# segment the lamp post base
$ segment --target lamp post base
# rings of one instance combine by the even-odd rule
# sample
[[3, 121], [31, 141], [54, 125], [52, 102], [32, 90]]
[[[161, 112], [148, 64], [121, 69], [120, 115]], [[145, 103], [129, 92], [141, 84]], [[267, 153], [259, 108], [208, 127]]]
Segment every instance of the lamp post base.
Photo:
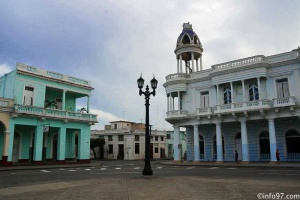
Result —
[[153, 175], [152, 169], [150, 168], [144, 168], [143, 172], [142, 170], [142, 175], [149, 175], [147, 176]]

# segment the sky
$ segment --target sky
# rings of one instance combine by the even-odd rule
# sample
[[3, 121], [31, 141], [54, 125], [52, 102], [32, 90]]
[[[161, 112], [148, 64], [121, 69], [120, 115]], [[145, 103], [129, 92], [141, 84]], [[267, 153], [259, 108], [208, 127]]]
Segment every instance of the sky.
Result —
[[[18, 62], [73, 76], [90, 81], [94, 89], [90, 100], [91, 113], [98, 114], [98, 123], [91, 128], [100, 130], [111, 121], [120, 120], [126, 120], [134, 122], [145, 122], [145, 101], [143, 96], [139, 96], [137, 84], [137, 79], [142, 75], [145, 80], [145, 85], [149, 84], [154, 74], [158, 82], [158, 86], [156, 96], [150, 98], [150, 122], [154, 129], [167, 130], [172, 130], [172, 125], [165, 121], [167, 106], [167, 99], [163, 84], [167, 75], [177, 72], [177, 61], [174, 53], [177, 39], [181, 32], [183, 23], [190, 22], [204, 48], [202, 59], [204, 69], [208, 69], [215, 64], [257, 55], [263, 55], [267, 56], [290, 51], [300, 46], [300, 1], [296, 0], [283, 1], [279, 0], [255, 0], [247, 1], [233, 0], [227, 1], [187, 0], [183, 1], [169, 0], [140, 0], [136, 1], [126, 0], [111, 1], [97, 0], [68, 0], [33, 0], [15, 1], [0, 0], [0, 76], [15, 69], [16, 63]], [[86, 107], [86, 99], [78, 101], [78, 107]]]

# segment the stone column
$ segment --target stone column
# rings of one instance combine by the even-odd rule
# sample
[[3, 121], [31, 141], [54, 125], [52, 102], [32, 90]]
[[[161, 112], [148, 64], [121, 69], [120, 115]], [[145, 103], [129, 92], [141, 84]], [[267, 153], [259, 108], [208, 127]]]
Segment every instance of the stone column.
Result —
[[169, 112], [169, 105], [170, 107], [169, 102], [169, 95], [167, 93], [167, 112]]
[[242, 161], [245, 162], [249, 162], [248, 144], [247, 129], [246, 124], [246, 120], [242, 120], [241, 123], [241, 132], [242, 148]]
[[181, 73], [183, 73], [182, 62], [182, 55], [180, 53], [180, 69]]
[[269, 161], [273, 162], [276, 162], [276, 152], [277, 146], [276, 137], [275, 128], [274, 119], [270, 119], [268, 120], [269, 130], [269, 136], [270, 148], [270, 152], [271, 156], [270, 154], [271, 160]]
[[192, 71], [195, 72], [194, 63], [194, 52], [191, 52], [192, 66]]
[[177, 61], [177, 73], [180, 73], [179, 68], [179, 59], [177, 58], [176, 57]]
[[38, 125], [39, 126], [36, 126], [34, 141], [34, 150], [33, 161], [38, 164], [42, 164], [42, 158], [43, 142], [43, 127]]
[[245, 91], [245, 89], [244, 80], [241, 80], [242, 84], [243, 100], [243, 102], [246, 102]]
[[223, 148], [222, 139], [221, 128], [221, 124], [222, 123], [218, 122], [216, 124], [216, 141], [217, 145], [216, 143], [217, 147], [217, 162], [223, 162]]
[[260, 96], [261, 94], [261, 90], [260, 81], [260, 77], [257, 77], [258, 91], [259, 95], [257, 96], [259, 96], [258, 100], [262, 98]]
[[66, 97], [65, 99], [66, 94], [66, 90], [63, 90], [62, 103], [62, 110], [65, 110], [65, 103], [66, 105], [65, 101]]
[[170, 104], [170, 111], [173, 111], [172, 100], [172, 94], [170, 92], [170, 98], [169, 96]]
[[194, 125], [194, 161], [200, 161], [200, 151], [199, 140], [199, 136], [198, 125]]
[[90, 95], [88, 95], [87, 98], [87, 113], [90, 113]]
[[202, 55], [200, 55], [200, 71], [204, 70], [203, 69], [202, 62]]
[[172, 97], [172, 103], [173, 109], [171, 110], [175, 110], [175, 108], [174, 97]]
[[2, 159], [2, 163], [5, 167], [6, 166], [11, 164], [8, 162], [8, 156], [9, 146], [10, 132], [8, 131], [4, 131], [3, 149]]
[[178, 110], [182, 110], [180, 108], [180, 91], [178, 91]]
[[234, 98], [233, 84], [234, 83], [230, 82], [231, 92], [231, 103], [235, 103]]
[[220, 105], [219, 94], [219, 85], [217, 83], [216, 87], [217, 85], [217, 95], [216, 99], [217, 97], [217, 103], [216, 101], [217, 105]]
[[57, 157], [58, 162], [63, 163], [65, 162], [65, 155], [66, 151], [65, 147], [66, 143], [66, 129], [65, 127], [61, 127], [58, 134], [58, 152], [57, 150], [58, 154], [58, 159]]
[[199, 71], [198, 60], [200, 59], [196, 59], [196, 70]]
[[180, 144], [180, 127], [178, 126], [173, 126], [174, 128], [174, 143], [173, 147], [174, 153], [174, 161], [179, 161], [182, 159], [179, 156], [179, 151], [180, 151], [178, 147], [178, 144]]

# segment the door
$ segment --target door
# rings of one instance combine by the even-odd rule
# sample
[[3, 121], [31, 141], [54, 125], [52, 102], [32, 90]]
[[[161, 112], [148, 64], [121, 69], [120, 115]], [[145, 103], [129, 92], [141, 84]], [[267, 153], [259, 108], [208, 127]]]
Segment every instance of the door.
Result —
[[12, 162], [18, 162], [19, 157], [19, 153], [20, 139], [19, 134], [15, 133], [14, 138], [13, 145], [13, 149]]
[[123, 160], [124, 158], [124, 144], [119, 144], [118, 147], [119, 147], [118, 152], [118, 159], [119, 159]]
[[240, 160], [241, 162], [242, 158], [242, 151], [241, 138], [236, 138], [235, 141], [235, 146], [238, 153], [238, 160]]
[[33, 99], [34, 93], [34, 89], [33, 87], [25, 86], [25, 88], [23, 96], [23, 105], [26, 105], [33, 106]]
[[53, 161], [57, 161], [57, 136], [58, 138], [57, 133], [53, 138], [52, 153], [52, 159]]

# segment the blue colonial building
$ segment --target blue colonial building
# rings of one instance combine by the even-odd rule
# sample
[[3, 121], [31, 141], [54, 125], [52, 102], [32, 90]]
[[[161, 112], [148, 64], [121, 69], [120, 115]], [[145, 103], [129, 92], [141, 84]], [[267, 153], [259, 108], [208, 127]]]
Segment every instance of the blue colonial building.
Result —
[[[41, 164], [48, 162], [56, 162], [63, 163], [69, 160], [84, 162], [90, 162], [90, 126], [97, 122], [97, 116], [90, 113], [90, 97], [92, 89], [91, 82], [82, 79], [20, 63], [17, 63], [16, 69], [5, 75], [0, 78], [0, 151], [3, 155], [0, 159], [3, 165], [8, 165], [19, 162], [31, 162]], [[83, 98], [86, 101], [85, 108], [78, 110], [78, 100]]]
[[187, 159], [191, 161], [234, 161], [234, 152], [238, 151], [240, 160], [244, 162], [259, 161], [276, 161], [276, 150], [279, 149], [281, 161], [300, 161], [300, 112], [299, 108], [300, 92], [300, 48], [291, 51], [269, 56], [257, 55], [214, 65], [209, 69], [203, 70], [202, 61], [203, 47], [197, 35], [193, 30], [191, 24], [185, 22], [182, 33], [178, 37], [175, 51], [177, 62], [177, 73], [168, 75], [164, 84], [166, 90], [168, 106], [166, 120], [174, 125], [174, 160], [179, 162], [180, 158], [178, 153], [179, 135], [180, 126], [186, 128], [187, 136]]

